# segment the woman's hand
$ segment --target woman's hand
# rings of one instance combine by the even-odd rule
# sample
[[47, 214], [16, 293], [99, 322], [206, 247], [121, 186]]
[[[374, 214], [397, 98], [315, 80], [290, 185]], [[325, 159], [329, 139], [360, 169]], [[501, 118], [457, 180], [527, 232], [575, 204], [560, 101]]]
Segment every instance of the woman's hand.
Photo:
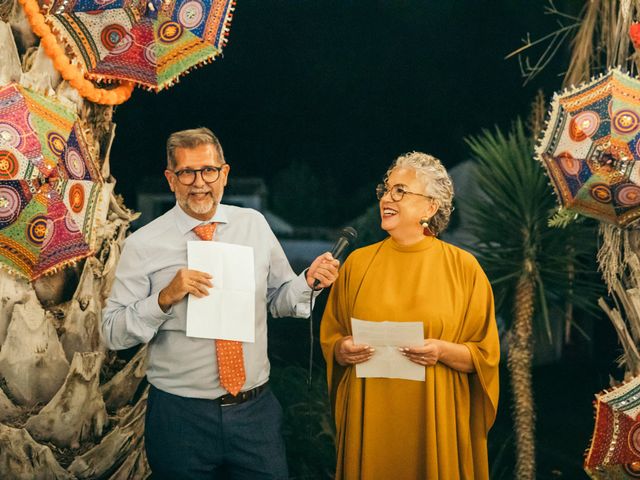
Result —
[[401, 347], [399, 349], [403, 355], [413, 362], [426, 367], [435, 366], [438, 362], [442, 363], [455, 370], [465, 373], [471, 373], [475, 372], [475, 366], [469, 349], [464, 345], [437, 339], [425, 339], [423, 345], [419, 347]]
[[403, 355], [413, 362], [425, 366], [433, 366], [437, 364], [440, 359], [442, 352], [442, 341], [435, 339], [425, 339], [423, 346], [417, 347], [402, 347], [399, 349]]
[[334, 355], [337, 362], [342, 366], [354, 365], [369, 360], [375, 351], [373, 348], [367, 345], [358, 345], [354, 344], [352, 336], [344, 336], [336, 344], [334, 350]]

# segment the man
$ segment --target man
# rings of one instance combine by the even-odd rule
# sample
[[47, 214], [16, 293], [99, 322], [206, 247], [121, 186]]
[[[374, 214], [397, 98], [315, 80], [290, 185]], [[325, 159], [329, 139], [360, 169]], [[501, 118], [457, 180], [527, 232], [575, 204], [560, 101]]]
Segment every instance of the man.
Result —
[[[327, 253], [315, 259], [307, 271], [299, 276], [294, 274], [278, 242], [263, 216], [254, 210], [220, 204], [231, 167], [225, 161], [220, 143], [209, 129], [200, 128], [173, 133], [168, 139], [166, 177], [178, 204], [173, 209], [131, 235], [125, 243], [112, 290], [103, 313], [102, 333], [109, 348], [122, 349], [149, 342], [147, 375], [150, 385], [145, 432], [147, 456], [155, 478], [180, 479], [215, 479], [223, 472], [233, 479], [288, 478], [283, 440], [280, 433], [282, 414], [280, 405], [268, 387], [270, 365], [267, 356], [267, 306], [273, 316], [307, 316], [309, 297], [315, 280], [321, 288], [331, 285], [337, 277], [338, 262]], [[253, 247], [255, 282], [255, 343], [244, 343], [186, 337], [187, 296], [204, 297], [217, 282], [208, 273], [187, 269], [187, 242], [212, 238], [217, 241]]]

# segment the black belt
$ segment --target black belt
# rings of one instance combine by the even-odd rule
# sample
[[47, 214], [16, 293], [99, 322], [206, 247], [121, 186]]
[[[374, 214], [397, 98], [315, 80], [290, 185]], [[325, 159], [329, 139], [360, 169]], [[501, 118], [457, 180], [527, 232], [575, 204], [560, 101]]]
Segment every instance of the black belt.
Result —
[[249, 390], [240, 392], [236, 395], [228, 394], [222, 396], [217, 399], [220, 403], [220, 406], [227, 406], [240, 404], [253, 399], [262, 393], [266, 389], [268, 382]]

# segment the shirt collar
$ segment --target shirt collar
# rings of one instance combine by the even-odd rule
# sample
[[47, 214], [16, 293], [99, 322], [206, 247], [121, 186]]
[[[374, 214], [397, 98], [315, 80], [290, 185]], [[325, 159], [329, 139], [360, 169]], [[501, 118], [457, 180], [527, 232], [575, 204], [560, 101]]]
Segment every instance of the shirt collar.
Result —
[[212, 222], [225, 224], [228, 223], [227, 206], [223, 204], [219, 204], [213, 217], [207, 221], [202, 221], [192, 217], [182, 210], [182, 209], [176, 202], [176, 204], [173, 210], [177, 225], [180, 233], [184, 235], [198, 225]]

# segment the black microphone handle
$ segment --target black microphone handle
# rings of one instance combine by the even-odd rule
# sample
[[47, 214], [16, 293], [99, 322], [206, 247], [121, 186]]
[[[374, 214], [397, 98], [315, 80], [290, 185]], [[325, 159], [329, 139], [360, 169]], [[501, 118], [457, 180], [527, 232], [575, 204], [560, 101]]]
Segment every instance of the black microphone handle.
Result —
[[[336, 242], [333, 247], [330, 253], [334, 259], [338, 258], [344, 251], [349, 245], [349, 241], [342, 235]], [[320, 280], [316, 279], [315, 278], [312, 288], [315, 289], [319, 286]]]
[[[344, 252], [349, 245], [353, 241], [357, 238], [357, 232], [351, 227], [346, 227], [342, 232], [341, 236], [337, 239], [330, 253], [334, 259], [338, 259]], [[313, 284], [313, 289], [316, 289], [320, 282], [317, 278]]]
[[349, 244], [349, 241], [343, 236], [341, 236], [336, 242], [333, 248], [330, 253], [334, 259], [337, 259], [342, 255]]

